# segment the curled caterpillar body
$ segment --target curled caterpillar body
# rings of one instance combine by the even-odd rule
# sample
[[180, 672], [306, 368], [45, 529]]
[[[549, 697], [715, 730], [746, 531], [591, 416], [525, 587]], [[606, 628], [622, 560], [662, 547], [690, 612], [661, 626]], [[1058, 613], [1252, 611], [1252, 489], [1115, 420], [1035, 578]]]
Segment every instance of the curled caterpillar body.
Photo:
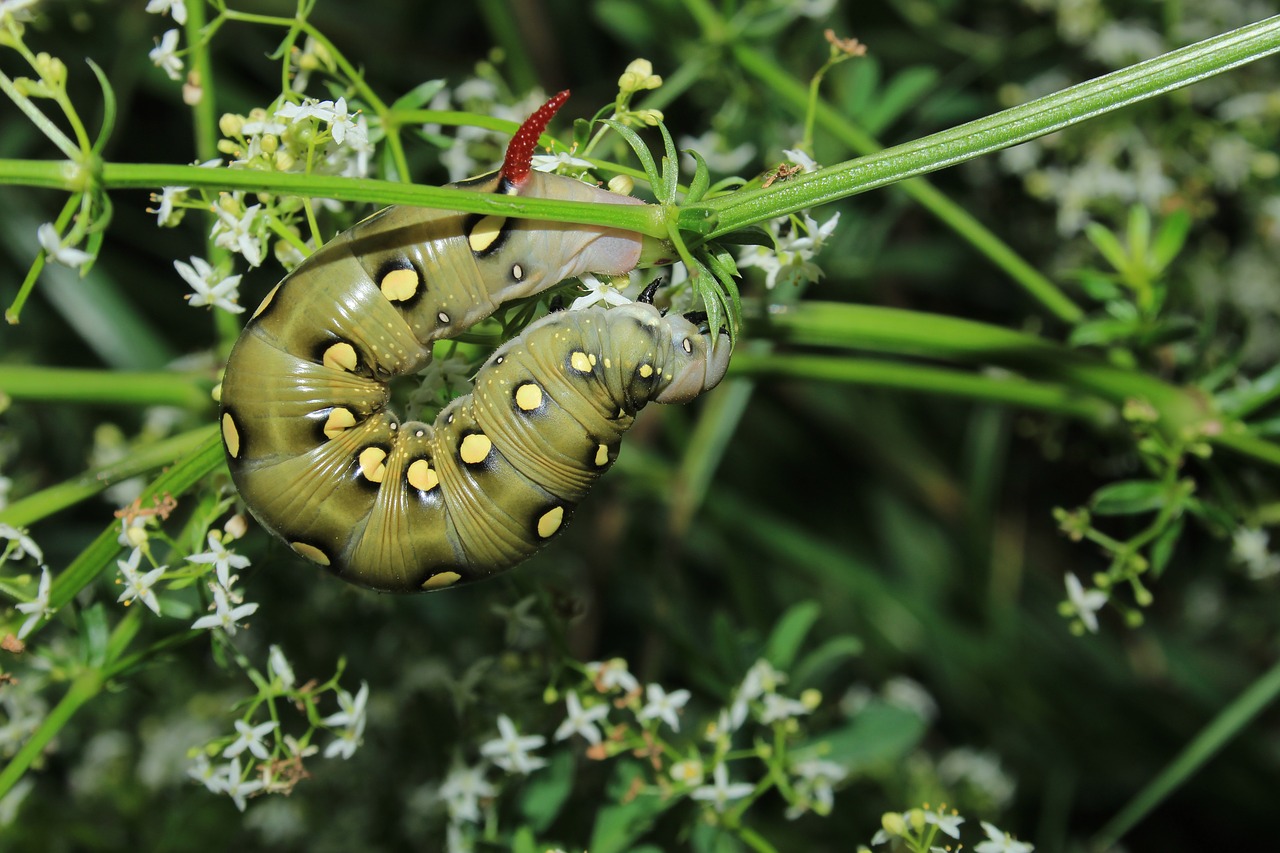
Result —
[[[282, 280], [255, 311], [229, 357], [221, 397], [221, 427], [229, 468], [246, 505], [262, 523], [304, 557], [355, 583], [387, 591], [433, 590], [488, 576], [522, 561], [559, 530], [595, 480], [615, 460], [620, 437], [646, 402], [682, 402], [717, 384], [727, 367], [728, 342], [646, 304], [556, 313], [537, 322], [495, 352], [478, 373], [473, 394], [453, 401], [432, 424], [399, 422], [387, 408], [390, 379], [419, 370], [429, 361], [431, 342], [454, 335], [490, 315], [504, 301], [530, 295], [585, 272], [621, 274], [636, 266], [640, 251], [639, 235], [602, 228], [393, 206], [373, 216], [331, 241]], [[640, 203], [567, 178], [528, 171], [526, 145], [499, 173], [464, 183], [467, 189], [602, 203]], [[541, 109], [517, 138], [536, 137], [550, 113]]]

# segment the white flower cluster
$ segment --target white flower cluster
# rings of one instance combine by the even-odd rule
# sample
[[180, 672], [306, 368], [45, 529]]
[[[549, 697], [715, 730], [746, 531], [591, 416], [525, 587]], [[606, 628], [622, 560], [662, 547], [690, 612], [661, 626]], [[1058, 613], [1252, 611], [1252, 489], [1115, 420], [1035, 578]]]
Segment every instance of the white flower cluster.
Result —
[[812, 260], [831, 236], [838, 224], [841, 213], [837, 212], [821, 225], [806, 212], [802, 211], [799, 217], [793, 216], [773, 220], [769, 226], [775, 247], [747, 246], [740, 251], [737, 260], [739, 268], [756, 267], [765, 271], [767, 289], [772, 289], [780, 283], [794, 285], [818, 280], [824, 273]]
[[11, 560], [20, 560], [30, 557], [40, 566], [41, 572], [36, 594], [30, 601], [22, 602], [15, 605], [16, 610], [27, 617], [19, 628], [16, 635], [19, 640], [24, 640], [41, 621], [52, 617], [54, 611], [51, 607], [52, 578], [49, 568], [43, 564], [44, 558], [42, 550], [24, 529], [16, 528], [7, 524], [0, 523], [0, 566]]

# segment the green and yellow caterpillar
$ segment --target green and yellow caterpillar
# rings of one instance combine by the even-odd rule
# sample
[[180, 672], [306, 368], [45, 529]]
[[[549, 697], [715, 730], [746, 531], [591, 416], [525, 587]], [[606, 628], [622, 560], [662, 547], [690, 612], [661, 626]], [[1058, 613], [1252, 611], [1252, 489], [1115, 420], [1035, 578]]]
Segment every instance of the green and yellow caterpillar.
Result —
[[[453, 400], [432, 424], [399, 421], [387, 408], [390, 379], [422, 369], [430, 360], [432, 342], [454, 336], [489, 316], [503, 303], [585, 273], [622, 274], [637, 266], [641, 247], [640, 235], [614, 229], [393, 206], [370, 217], [326, 244], [282, 280], [254, 312], [229, 356], [221, 393], [221, 434], [233, 479], [250, 512], [299, 554], [356, 584], [387, 591], [435, 590], [487, 577], [523, 561], [556, 533], [617, 453], [620, 440], [646, 402], [685, 402], [720, 382], [728, 366], [729, 340], [646, 303], [550, 313], [494, 352], [476, 375], [473, 394]], [[531, 116], [512, 140], [500, 171], [455, 186], [509, 195], [620, 204], [641, 202], [564, 177], [529, 170], [536, 139], [569, 93], [563, 91]]]

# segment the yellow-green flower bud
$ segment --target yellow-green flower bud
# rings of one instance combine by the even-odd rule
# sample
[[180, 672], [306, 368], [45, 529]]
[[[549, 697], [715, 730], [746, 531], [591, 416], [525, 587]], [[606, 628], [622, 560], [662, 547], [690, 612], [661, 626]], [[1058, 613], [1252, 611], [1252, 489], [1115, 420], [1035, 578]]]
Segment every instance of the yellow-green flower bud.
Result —
[[634, 181], [630, 176], [624, 175], [616, 175], [608, 181], [608, 189], [612, 192], [622, 195], [630, 195], [634, 188]]
[[237, 137], [241, 135], [242, 128], [245, 121], [244, 117], [236, 114], [228, 113], [224, 113], [219, 120], [219, 131], [225, 137]]
[[653, 74], [652, 64], [646, 59], [641, 58], [631, 61], [620, 77], [618, 83], [620, 94], [626, 95], [639, 91], [658, 88], [662, 83], [661, 76]]
[[881, 825], [885, 832], [892, 837], [902, 837], [907, 832], [907, 827], [902, 815], [896, 812], [889, 812], [882, 815], [881, 821]]

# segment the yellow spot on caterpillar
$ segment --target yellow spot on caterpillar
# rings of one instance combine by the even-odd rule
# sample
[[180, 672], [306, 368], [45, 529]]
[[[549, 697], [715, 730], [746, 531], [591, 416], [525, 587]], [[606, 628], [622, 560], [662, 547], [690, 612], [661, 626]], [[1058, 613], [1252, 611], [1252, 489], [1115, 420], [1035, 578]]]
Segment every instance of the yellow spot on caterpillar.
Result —
[[421, 586], [422, 589], [428, 591], [444, 588], [452, 585], [461, 579], [461, 575], [453, 571], [446, 571], [435, 574], [426, 580]]
[[329, 347], [323, 354], [323, 363], [325, 367], [338, 370], [353, 371], [357, 368], [357, 353], [351, 344], [344, 342], [340, 342]]
[[610, 358], [606, 357], [604, 360], [604, 367], [607, 369], [611, 369], [612, 366]]
[[505, 217], [493, 215], [487, 215], [480, 219], [473, 228], [468, 236], [469, 244], [473, 252], [480, 253], [491, 247], [499, 236], [506, 221]]
[[418, 459], [411, 464], [407, 471], [407, 481], [414, 487], [422, 491], [429, 491], [437, 486], [439, 482], [437, 474], [430, 466], [429, 462], [424, 459]]
[[405, 301], [414, 296], [419, 286], [419, 279], [416, 270], [409, 268], [398, 268], [389, 271], [382, 279], [380, 283], [380, 288], [384, 296], [391, 301]]
[[537, 532], [540, 538], [547, 539], [556, 533], [562, 524], [565, 509], [561, 506], [556, 506], [546, 512], [538, 519], [537, 526]]
[[525, 383], [516, 389], [515, 396], [515, 400], [518, 407], [522, 410], [528, 412], [534, 411], [541, 406], [543, 399], [543, 393], [541, 388], [537, 385], [533, 383]]
[[603, 444], [599, 444], [593, 462], [598, 467], [604, 467], [608, 462], [608, 449], [607, 445], [602, 443]]
[[653, 375], [654, 371], [653, 367], [648, 364], [642, 364], [639, 368], [639, 375], [643, 378], [648, 378]]
[[329, 557], [320, 549], [307, 543], [301, 542], [293, 542], [289, 545], [299, 555], [309, 560], [322, 566], [329, 566], [331, 561]]
[[459, 456], [464, 463], [471, 464], [477, 464], [484, 461], [492, 449], [492, 442], [487, 436], [481, 433], [473, 433], [464, 437], [459, 447]]
[[240, 451], [240, 438], [238, 429], [230, 412], [223, 414], [221, 425], [224, 442], [228, 452], [232, 458], [238, 458]]
[[588, 359], [590, 363], [593, 367], [597, 364], [597, 358], [595, 354], [588, 354]]
[[382, 483], [386, 472], [385, 460], [387, 456], [386, 451], [380, 448], [371, 446], [364, 449], [359, 455], [358, 460], [361, 471], [368, 480], [375, 483]]
[[584, 373], [590, 372], [592, 367], [592, 361], [587, 354], [581, 351], [576, 351], [571, 354], [570, 360], [570, 364], [573, 369], [579, 372]]
[[335, 407], [330, 414], [323, 429], [324, 433], [328, 439], [334, 439], [345, 430], [355, 426], [356, 422], [354, 414], [348, 409], [341, 407]]
[[256, 318], [269, 306], [283, 282], [281, 282], [274, 287], [264, 298], [255, 310], [250, 319]]

